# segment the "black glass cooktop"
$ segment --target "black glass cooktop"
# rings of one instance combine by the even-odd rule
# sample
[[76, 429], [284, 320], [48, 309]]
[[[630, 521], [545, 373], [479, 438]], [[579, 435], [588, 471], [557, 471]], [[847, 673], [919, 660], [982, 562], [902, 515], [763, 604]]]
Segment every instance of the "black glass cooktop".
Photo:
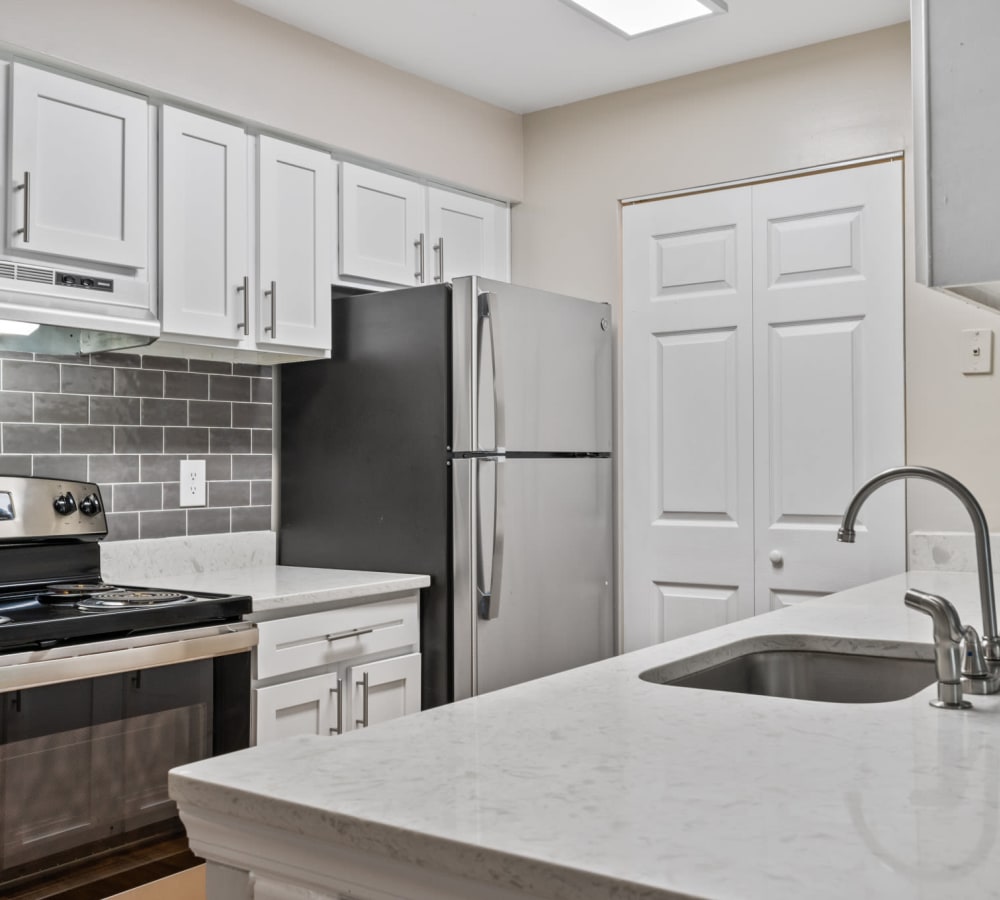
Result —
[[238, 619], [251, 611], [251, 599], [246, 596], [193, 593], [158, 592], [155, 588], [128, 586], [120, 587], [95, 583], [90, 593], [81, 585], [40, 585], [36, 587], [0, 590], [0, 648], [8, 652], [17, 648], [41, 647], [56, 644], [98, 640], [149, 631], [164, 631]]

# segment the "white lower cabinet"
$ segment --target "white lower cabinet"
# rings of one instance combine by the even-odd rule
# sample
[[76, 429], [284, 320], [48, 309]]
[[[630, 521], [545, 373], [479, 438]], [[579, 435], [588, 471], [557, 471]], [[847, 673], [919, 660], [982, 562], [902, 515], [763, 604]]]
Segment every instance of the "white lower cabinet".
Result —
[[342, 712], [339, 691], [341, 681], [335, 673], [297, 679], [284, 683], [255, 689], [256, 711], [256, 742], [260, 743], [300, 734], [333, 734], [339, 732], [338, 711]]
[[259, 642], [255, 652], [253, 689], [256, 744], [299, 734], [336, 735], [421, 710], [421, 655], [419, 651], [419, 592], [411, 592], [387, 599], [336, 609], [258, 622]]
[[420, 710], [421, 666], [421, 654], [415, 653], [399, 657], [353, 666], [349, 669], [345, 683], [349, 689], [349, 703], [351, 711], [350, 728], [367, 727]]

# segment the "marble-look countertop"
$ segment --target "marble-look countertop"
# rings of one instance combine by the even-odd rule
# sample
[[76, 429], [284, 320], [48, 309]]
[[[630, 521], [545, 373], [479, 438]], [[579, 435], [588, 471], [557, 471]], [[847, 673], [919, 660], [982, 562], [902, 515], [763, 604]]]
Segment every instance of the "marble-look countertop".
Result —
[[827, 647], [826, 635], [847, 650], [865, 645], [889, 654], [931, 656], [931, 622], [901, 602], [907, 585], [942, 594], [956, 603], [965, 623], [982, 622], [974, 573], [914, 572], [339, 737], [297, 737], [180, 767], [170, 774], [170, 792], [185, 812], [272, 830], [427, 870], [457, 874], [534, 897], [567, 900], [686, 897], [785, 900], [829, 898], [918, 898], [996, 896], [1000, 867], [1000, 697], [972, 697], [973, 710], [958, 712], [930, 708], [933, 686], [905, 700], [874, 704], [819, 703], [671, 687], [640, 681], [643, 670], [707, 651], [725, 656], [725, 646], [749, 637], [780, 635], [785, 643]]
[[[155, 578], [155, 587], [161, 589], [212, 593], [249, 594], [253, 599], [253, 614], [247, 618], [256, 621], [356, 604], [360, 601], [372, 601], [393, 593], [418, 590], [430, 584], [428, 575], [389, 573], [274, 565], [254, 567], [159, 577]], [[119, 583], [128, 583], [128, 571], [118, 574]]]

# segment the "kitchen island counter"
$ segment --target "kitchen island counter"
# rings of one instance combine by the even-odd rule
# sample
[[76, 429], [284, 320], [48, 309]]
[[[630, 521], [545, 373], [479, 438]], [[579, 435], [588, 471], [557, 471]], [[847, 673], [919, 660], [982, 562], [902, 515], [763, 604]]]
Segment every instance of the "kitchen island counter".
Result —
[[960, 712], [932, 709], [934, 685], [905, 700], [871, 704], [821, 703], [663, 686], [639, 679], [646, 669], [762, 635], [784, 635], [782, 640], [808, 648], [827, 635], [842, 638], [841, 649], [867, 648], [889, 655], [932, 657], [931, 621], [902, 605], [907, 586], [941, 594], [954, 601], [966, 623], [981, 625], [975, 574], [914, 572], [437, 709], [333, 738], [295, 738], [174, 769], [169, 783], [196, 852], [209, 859], [214, 897], [247, 896], [247, 869], [257, 900], [274, 897], [449, 898], [584, 900], [588, 898], [788, 898], [992, 896], [1000, 877], [1000, 697], [971, 697], [974, 709]]

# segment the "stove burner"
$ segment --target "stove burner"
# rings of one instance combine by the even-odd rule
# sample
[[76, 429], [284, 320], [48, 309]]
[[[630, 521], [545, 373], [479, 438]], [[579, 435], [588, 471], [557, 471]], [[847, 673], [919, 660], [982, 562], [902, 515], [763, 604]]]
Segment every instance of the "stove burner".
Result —
[[170, 605], [193, 602], [193, 597], [177, 592], [146, 590], [113, 589], [103, 593], [97, 593], [87, 599], [80, 600], [75, 606], [79, 609], [85, 611], [97, 611], [111, 609], [133, 608]]

